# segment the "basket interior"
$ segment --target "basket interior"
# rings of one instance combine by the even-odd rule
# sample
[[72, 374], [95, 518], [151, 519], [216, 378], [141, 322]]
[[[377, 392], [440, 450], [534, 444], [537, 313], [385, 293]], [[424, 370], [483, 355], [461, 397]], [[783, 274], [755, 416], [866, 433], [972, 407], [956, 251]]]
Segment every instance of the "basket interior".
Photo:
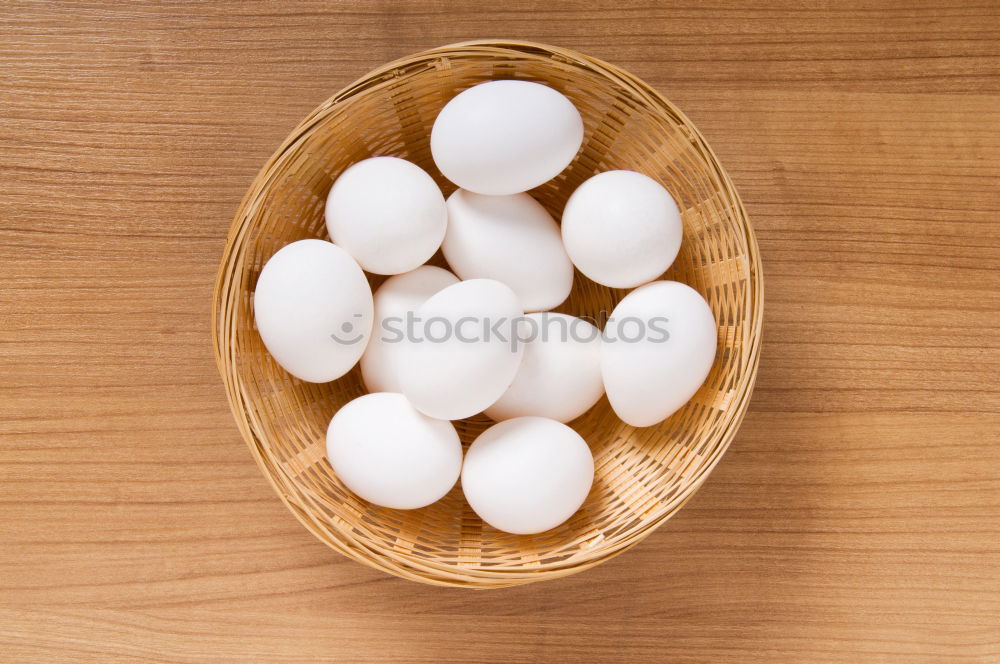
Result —
[[[703, 140], [678, 113], [635, 81], [599, 63], [540, 49], [485, 47], [432, 51], [376, 72], [324, 105], [308, 118], [262, 172], [238, 215], [228, 257], [230, 273], [221, 297], [224, 372], [234, 406], [262, 466], [293, 511], [323, 541], [351, 556], [400, 575], [432, 582], [495, 585], [536, 580], [539, 574], [590, 565], [632, 544], [683, 503], [723, 451], [749, 388], [754, 312], [748, 232], [739, 201]], [[325, 461], [325, 430], [339, 406], [366, 392], [358, 368], [329, 384], [307, 384], [287, 374], [268, 355], [253, 325], [252, 292], [263, 263], [283, 245], [304, 238], [327, 238], [323, 216], [325, 197], [335, 177], [351, 164], [370, 156], [391, 155], [414, 161], [433, 176], [447, 196], [455, 187], [439, 174], [430, 156], [429, 135], [438, 110], [460, 90], [490, 79], [517, 79], [542, 82], [570, 97], [585, 121], [584, 146], [567, 170], [532, 193], [558, 220], [569, 193], [592, 174], [611, 169], [632, 169], [654, 177], [673, 194], [683, 212], [684, 238], [679, 256], [665, 277], [689, 284], [705, 296], [718, 322], [719, 344], [715, 364], [707, 381], [687, 406], [659, 426], [637, 429], [620, 422], [604, 397], [591, 411], [570, 424], [592, 447], [596, 469], [594, 486], [582, 509], [563, 526], [535, 536], [515, 536], [496, 531], [475, 517], [458, 486], [440, 501], [420, 510], [400, 511], [370, 505], [344, 488]], [[600, 286], [577, 272], [571, 296], [557, 311], [603, 321], [627, 291]], [[493, 421], [481, 415], [455, 423], [465, 446]], [[385, 279], [369, 274], [373, 290]], [[431, 262], [446, 267], [439, 253]]]

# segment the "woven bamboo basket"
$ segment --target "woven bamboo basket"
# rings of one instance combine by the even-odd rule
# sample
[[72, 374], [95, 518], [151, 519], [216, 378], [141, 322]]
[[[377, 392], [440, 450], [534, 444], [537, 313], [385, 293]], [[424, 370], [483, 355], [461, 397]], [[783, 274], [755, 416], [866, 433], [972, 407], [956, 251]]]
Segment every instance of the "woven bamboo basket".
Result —
[[[439, 585], [492, 588], [552, 579], [588, 569], [632, 547], [670, 517], [693, 495], [726, 450], [744, 416], [755, 378], [761, 339], [762, 277], [757, 243], [732, 182], [699, 132], [682, 113], [650, 87], [621, 69], [567, 49], [515, 41], [481, 41], [436, 48], [387, 64], [342, 90], [305, 118], [264, 166], [240, 205], [229, 234], [214, 295], [213, 330], [216, 356], [236, 422], [259, 466], [290, 510], [318, 539], [352, 559], [407, 579]], [[470, 510], [458, 486], [441, 501], [419, 510], [401, 511], [369, 505], [344, 488], [325, 461], [325, 430], [337, 408], [366, 392], [358, 368], [331, 384], [310, 384], [291, 377], [271, 359], [253, 325], [252, 292], [263, 263], [283, 245], [306, 237], [326, 238], [323, 203], [334, 178], [352, 163], [371, 156], [392, 155], [412, 160], [433, 175], [447, 196], [455, 188], [439, 174], [430, 156], [429, 135], [438, 110], [459, 91], [490, 79], [519, 79], [543, 82], [570, 97], [585, 119], [584, 147], [564, 173], [531, 193], [558, 219], [570, 192], [591, 175], [610, 169], [634, 169], [657, 179], [675, 196], [683, 212], [684, 239], [678, 258], [665, 277], [688, 283], [705, 296], [719, 324], [719, 349], [709, 378], [688, 405], [659, 426], [635, 429], [619, 421], [605, 399], [571, 425], [591, 444], [597, 472], [590, 496], [576, 515], [560, 527], [534, 536], [514, 536], [489, 528]], [[558, 311], [600, 319], [601, 312], [610, 312], [627, 291], [601, 287], [577, 273], [572, 294]], [[492, 423], [483, 415], [454, 423], [466, 445]], [[371, 276], [374, 289], [383, 279]], [[439, 254], [430, 262], [444, 265]]]

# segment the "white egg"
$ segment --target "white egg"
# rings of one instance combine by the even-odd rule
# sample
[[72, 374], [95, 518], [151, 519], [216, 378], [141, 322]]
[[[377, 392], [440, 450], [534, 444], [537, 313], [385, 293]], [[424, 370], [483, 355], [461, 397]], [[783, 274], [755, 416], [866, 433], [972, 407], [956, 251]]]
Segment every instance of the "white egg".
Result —
[[611, 406], [621, 419], [632, 426], [643, 427], [658, 423], [680, 409], [697, 391], [709, 374], [715, 358], [718, 334], [712, 311], [699, 293], [687, 285], [673, 281], [657, 281], [636, 289], [625, 297], [614, 310], [605, 327], [602, 348], [602, 372], [606, 390]]
[[378, 274], [398, 274], [414, 269], [425, 262], [438, 250], [446, 229], [447, 215], [444, 197], [432, 178], [418, 166], [408, 161], [392, 157], [374, 157], [356, 163], [343, 172], [333, 184], [326, 201], [326, 223], [331, 239], [354, 257], [364, 270]]
[[298, 378], [311, 382], [327, 382], [339, 378], [351, 369], [365, 350], [372, 329], [373, 303], [370, 287], [360, 267], [344, 250], [328, 242], [308, 238], [286, 245], [271, 257], [263, 267], [254, 291], [254, 312], [257, 328], [268, 351], [283, 368]]
[[525, 311], [540, 311], [556, 307], [568, 297], [573, 283], [573, 268], [563, 246], [558, 226], [542, 205], [525, 193], [502, 196], [487, 196], [459, 189], [448, 198], [447, 205], [449, 217], [448, 229], [442, 247], [445, 259], [462, 279], [487, 278], [504, 282], [517, 294]]
[[406, 354], [402, 352], [407, 314], [413, 313], [430, 297], [442, 289], [459, 281], [455, 275], [439, 267], [424, 265], [412, 271], [391, 277], [384, 282], [374, 293], [374, 326], [373, 333], [360, 362], [363, 379], [369, 392], [402, 392], [399, 380], [399, 366]]
[[462, 449], [460, 439], [451, 423], [426, 416], [415, 409], [403, 395], [395, 393], [374, 393], [359, 397], [342, 407], [333, 417], [327, 430], [327, 456], [333, 470], [346, 487], [365, 500], [382, 506], [399, 509], [414, 509], [428, 505], [443, 497], [453, 487], [459, 476], [462, 463]]
[[588, 321], [560, 313], [545, 312], [528, 314], [519, 326], [519, 338], [525, 341], [522, 361], [512, 384], [499, 400], [486, 410], [486, 414], [493, 419], [499, 421], [521, 416], [542, 416], [561, 422], [567, 422], [580, 416], [594, 405], [604, 393], [601, 369], [601, 331]]
[[512, 383], [521, 360], [523, 347], [515, 341], [516, 325], [523, 312], [516, 296], [510, 288], [495, 280], [475, 279], [449, 286], [431, 297], [417, 309], [415, 323], [401, 353], [399, 376], [402, 391], [418, 409], [428, 415], [442, 419], [460, 419], [479, 413], [494, 403]]
[[562, 237], [568, 254], [573, 263], [582, 273], [595, 282], [614, 288], [632, 288], [658, 278], [671, 266], [678, 253], [682, 238], [682, 224], [678, 206], [670, 194], [658, 182], [647, 176], [633, 171], [615, 170], [595, 175], [579, 186], [569, 198], [562, 217]]
[[526, 81], [500, 80], [480, 84], [464, 91], [448, 102], [436, 119], [431, 133], [431, 148], [434, 161], [444, 176], [462, 188], [482, 194], [499, 195], [523, 192], [538, 186], [553, 178], [570, 164], [582, 144], [584, 128], [580, 113], [564, 95], [545, 85]]
[[579, 509], [589, 493], [594, 478], [594, 464], [592, 455], [584, 439], [568, 426], [547, 418], [535, 417], [521, 417], [498, 423], [485, 431], [468, 448], [461, 475], [463, 492], [472, 509], [486, 522], [499, 530], [516, 534], [531, 534], [543, 532], [562, 524]]

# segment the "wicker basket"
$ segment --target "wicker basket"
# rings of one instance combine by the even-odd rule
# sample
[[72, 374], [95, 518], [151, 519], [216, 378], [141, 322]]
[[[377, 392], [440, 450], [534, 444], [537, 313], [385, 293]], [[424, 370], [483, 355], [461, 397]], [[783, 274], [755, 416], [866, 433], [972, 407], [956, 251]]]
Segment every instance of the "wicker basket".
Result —
[[[730, 180], [701, 135], [683, 114], [647, 85], [618, 68], [573, 51], [525, 42], [483, 41], [448, 46], [420, 53], [377, 69], [328, 100], [301, 123], [262, 169], [242, 202], [230, 231], [215, 292], [213, 331], [217, 359], [235, 419], [258, 464], [292, 512], [320, 540], [353, 559], [404, 578], [427, 583], [482, 588], [509, 586], [560, 577], [592, 567], [636, 544], [678, 510], [700, 486], [730, 443], [745, 413], [756, 374], [761, 337], [762, 279], [757, 245], [740, 200]], [[543, 82], [570, 97], [586, 121], [583, 148], [567, 170], [532, 193], [558, 219], [568, 195], [591, 174], [617, 168], [641, 171], [664, 183], [682, 208], [685, 235], [680, 254], [667, 276], [690, 284], [706, 297], [719, 324], [719, 351], [708, 380], [688, 405], [659, 426], [635, 429], [619, 421], [605, 399], [571, 425], [591, 444], [597, 469], [593, 489], [581, 510], [564, 525], [539, 535], [517, 537], [487, 527], [470, 509], [458, 487], [432, 506], [410, 512], [371, 506], [343, 488], [325, 460], [325, 430], [336, 409], [365, 392], [358, 369], [330, 384], [309, 384], [291, 377], [270, 358], [254, 328], [251, 295], [262, 264], [283, 245], [302, 238], [325, 237], [324, 200], [334, 178], [350, 164], [369, 156], [392, 155], [412, 160], [433, 175], [447, 196], [454, 188], [436, 170], [429, 151], [430, 129], [440, 108], [458, 92], [484, 80], [513, 78]], [[610, 311], [627, 292], [599, 286], [576, 273], [573, 293], [559, 311], [596, 317]], [[465, 445], [492, 423], [482, 415], [455, 423]], [[383, 279], [370, 277], [374, 289]]]

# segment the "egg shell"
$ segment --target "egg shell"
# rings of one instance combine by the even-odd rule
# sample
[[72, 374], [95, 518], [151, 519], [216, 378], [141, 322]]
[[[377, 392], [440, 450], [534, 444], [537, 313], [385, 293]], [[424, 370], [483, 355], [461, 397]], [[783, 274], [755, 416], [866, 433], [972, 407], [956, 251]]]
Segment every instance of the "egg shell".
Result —
[[406, 315], [415, 311], [430, 297], [444, 288], [459, 282], [458, 278], [450, 272], [439, 267], [424, 265], [406, 273], [390, 277], [374, 292], [374, 326], [370, 341], [360, 361], [363, 381], [370, 392], [402, 392], [399, 380], [399, 367], [405, 354], [402, 347]]
[[265, 263], [257, 282], [254, 294], [254, 313], [256, 325], [267, 350], [284, 369], [302, 380], [319, 383], [335, 380], [349, 371], [364, 352], [371, 333], [373, 317], [373, 300], [369, 284], [362, 270], [350, 255], [335, 245], [318, 239], [308, 239], [291, 243], [278, 251]]
[[371, 503], [397, 509], [415, 509], [431, 504], [448, 493], [458, 479], [462, 463], [462, 446], [454, 426], [449, 422], [428, 417], [415, 409], [402, 394], [394, 393], [375, 393], [362, 396], [344, 405], [333, 417], [327, 430], [327, 458], [338, 478], [353, 492]]
[[442, 419], [460, 419], [479, 413], [494, 403], [512, 383], [521, 360], [524, 346], [513, 342], [518, 319], [523, 315], [517, 297], [509, 287], [495, 280], [477, 279], [456, 283], [430, 297], [416, 312], [417, 323], [403, 346], [399, 375], [402, 391], [418, 409], [428, 415]]
[[444, 236], [447, 223], [447, 214], [444, 197], [433, 179], [417, 165], [403, 159], [392, 157], [374, 157], [359, 162], [346, 169], [333, 183], [327, 199], [325, 213], [327, 228], [332, 240], [355, 258], [364, 270], [378, 274], [397, 274], [412, 270], [427, 261], [437, 250]]
[[468, 502], [477, 515], [493, 527], [514, 534], [533, 534], [543, 532], [562, 524], [580, 508], [589, 493], [594, 477], [594, 464], [592, 455], [584, 439], [571, 428], [554, 420], [538, 417], [521, 417], [498, 423], [485, 431], [472, 443], [467, 452], [461, 475], [463, 491]]
[[512, 80], [499, 80], [479, 84], [462, 92], [447, 103], [436, 118], [431, 135], [431, 149], [434, 161], [444, 176], [461, 188], [487, 195], [503, 195], [527, 191], [555, 177], [570, 164], [582, 144], [584, 128], [580, 114], [570, 100], [556, 90], [538, 83]]
[[715, 320], [709, 306], [699, 293], [687, 285], [673, 281], [657, 281], [637, 289], [630, 293], [616, 306], [604, 329], [601, 357], [602, 371], [605, 387], [612, 408], [623, 421], [635, 427], [651, 426], [672, 415], [694, 396], [709, 374], [715, 358], [718, 334]]
[[517, 294], [525, 311], [541, 311], [556, 307], [568, 297], [573, 284], [573, 267], [563, 246], [558, 226], [542, 205], [525, 193], [502, 196], [489, 196], [459, 189], [447, 199], [449, 222], [442, 250], [450, 266], [463, 279], [486, 278], [503, 282]]
[[499, 400], [487, 409], [486, 414], [493, 419], [499, 421], [521, 416], [542, 416], [561, 422], [568, 422], [582, 415], [598, 401], [604, 392], [601, 368], [601, 331], [588, 321], [561, 313], [543, 312], [528, 314], [519, 326], [519, 338], [525, 341], [522, 361], [512, 384]]
[[597, 174], [580, 185], [569, 198], [563, 212], [561, 231], [566, 250], [573, 263], [585, 276], [598, 283], [615, 288], [632, 288], [659, 278], [669, 267], [678, 255], [683, 233], [681, 217], [676, 202], [663, 186], [648, 176], [632, 171], [616, 170]]

